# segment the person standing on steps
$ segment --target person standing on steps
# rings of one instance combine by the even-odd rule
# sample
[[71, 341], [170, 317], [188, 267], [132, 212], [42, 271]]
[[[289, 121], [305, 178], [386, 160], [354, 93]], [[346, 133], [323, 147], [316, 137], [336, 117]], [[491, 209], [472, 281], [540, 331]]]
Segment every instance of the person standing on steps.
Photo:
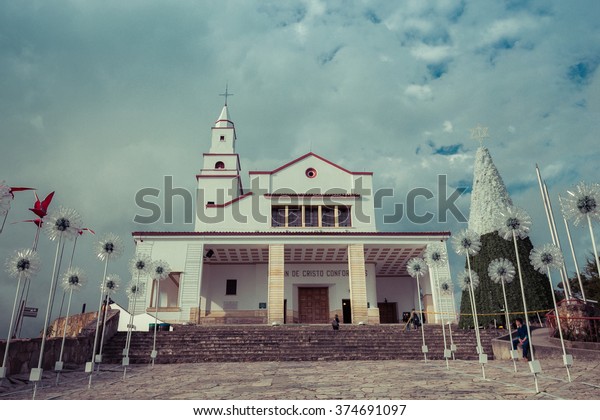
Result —
[[336, 314], [332, 322], [332, 326], [333, 330], [339, 330], [339, 318], [337, 314]]

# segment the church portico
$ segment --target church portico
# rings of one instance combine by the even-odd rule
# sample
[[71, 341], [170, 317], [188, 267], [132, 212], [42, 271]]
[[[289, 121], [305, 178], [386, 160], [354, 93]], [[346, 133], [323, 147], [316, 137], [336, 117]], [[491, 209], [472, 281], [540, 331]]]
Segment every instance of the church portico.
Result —
[[[402, 313], [419, 306], [415, 281], [406, 272], [406, 262], [411, 258], [422, 255], [427, 244], [434, 238], [438, 241], [447, 238], [447, 232], [431, 233], [427, 235], [394, 232], [366, 234], [341, 232], [328, 234], [300, 232], [282, 233], [165, 232], [161, 233], [135, 232], [135, 240], [149, 251], [152, 259], [167, 259], [171, 261], [172, 276], [162, 283], [159, 301], [159, 319], [172, 323], [190, 322], [202, 324], [327, 323], [337, 314], [346, 323], [402, 323]], [[434, 313], [437, 307], [428, 275], [421, 279], [424, 307]], [[145, 311], [154, 313], [155, 283], [147, 279]]]

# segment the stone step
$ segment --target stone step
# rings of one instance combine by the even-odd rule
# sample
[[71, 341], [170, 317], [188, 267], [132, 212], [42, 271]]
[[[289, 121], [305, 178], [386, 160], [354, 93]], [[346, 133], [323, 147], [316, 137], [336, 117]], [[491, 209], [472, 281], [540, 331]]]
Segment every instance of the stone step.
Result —
[[[286, 325], [275, 327], [264, 325], [222, 326], [175, 326], [173, 331], [157, 331], [156, 338], [158, 354], [156, 363], [244, 362], [248, 361], [307, 360], [384, 360], [394, 359], [415, 360], [424, 358], [421, 350], [422, 336], [420, 331], [404, 331], [403, 326], [397, 325], [366, 326], [343, 325], [339, 331], [332, 331], [329, 325], [291, 326]], [[155, 332], [133, 332], [130, 351], [130, 364], [149, 364]], [[457, 347], [456, 358], [477, 360], [475, 331], [454, 329], [453, 342]], [[443, 359], [444, 339], [440, 325], [426, 325], [424, 329], [426, 343], [429, 348], [428, 359]], [[127, 333], [121, 332], [107, 342], [103, 350], [105, 363], [120, 363]], [[491, 358], [491, 339], [497, 337], [500, 332], [493, 330], [480, 331], [485, 353]], [[445, 341], [449, 347], [450, 340], [448, 335]]]

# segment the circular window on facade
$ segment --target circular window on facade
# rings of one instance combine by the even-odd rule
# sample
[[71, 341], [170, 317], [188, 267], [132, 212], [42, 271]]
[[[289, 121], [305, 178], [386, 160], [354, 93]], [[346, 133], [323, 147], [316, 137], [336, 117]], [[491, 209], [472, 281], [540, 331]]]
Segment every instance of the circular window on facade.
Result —
[[220, 161], [217, 161], [215, 165], [215, 169], [224, 169], [225, 167], [224, 162]]
[[316, 169], [312, 168], [308, 168], [305, 173], [308, 178], [315, 178], [317, 176], [317, 172]]

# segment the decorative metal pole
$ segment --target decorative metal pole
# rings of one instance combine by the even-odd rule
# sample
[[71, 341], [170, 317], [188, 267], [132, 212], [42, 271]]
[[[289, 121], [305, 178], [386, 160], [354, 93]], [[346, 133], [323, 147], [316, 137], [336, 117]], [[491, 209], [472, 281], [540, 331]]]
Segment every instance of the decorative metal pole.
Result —
[[428, 347], [425, 342], [423, 315], [421, 300], [421, 292], [419, 280], [419, 277], [427, 273], [427, 266], [424, 260], [420, 258], [413, 258], [408, 261], [407, 268], [408, 272], [411, 277], [416, 278], [417, 290], [418, 294], [417, 298], [419, 305], [419, 311], [421, 315], [421, 320], [422, 346], [422, 350], [424, 357], [424, 361], [427, 362]]
[[85, 275], [81, 269], [72, 267], [64, 274], [62, 285], [64, 290], [69, 292], [69, 295], [67, 309], [63, 331], [59, 360], [55, 364], [55, 371], [57, 372], [56, 381], [56, 385], [58, 385], [61, 371], [63, 370], [63, 357], [67, 331], [68, 327], [69, 316], [73, 291], [79, 291], [86, 280]]
[[[102, 358], [104, 341], [106, 334], [106, 326], [108, 311], [110, 304], [111, 297], [116, 293], [120, 285], [120, 277], [114, 273], [110, 275], [106, 276], [104, 285], [105, 297], [103, 320], [102, 335], [101, 334], [99, 354], [101, 360]], [[100, 360], [97, 367], [98, 371], [100, 370]]]
[[596, 268], [600, 276], [600, 261], [597, 250], [595, 240], [592, 224], [592, 218], [596, 221], [600, 220], [600, 207], [598, 204], [600, 201], [600, 184], [586, 184], [581, 182], [570, 191], [567, 191], [568, 194], [565, 200], [565, 204], [564, 211], [574, 222], [576, 226], [582, 224], [586, 220], [588, 225], [594, 254], [596, 263]]
[[468, 270], [463, 273], [460, 279], [461, 288], [464, 290], [468, 289], [471, 299], [471, 306], [473, 313], [474, 325], [477, 343], [477, 350], [479, 361], [481, 365], [483, 378], [485, 379], [485, 366], [488, 360], [487, 355], [483, 350], [481, 343], [479, 328], [479, 324], [474, 293], [474, 288], [479, 284], [479, 278], [477, 274], [471, 270], [470, 257], [478, 254], [481, 248], [481, 239], [478, 233], [468, 229], [460, 231], [452, 240], [455, 252], [459, 255], [463, 255], [466, 257]]
[[161, 260], [153, 263], [152, 274], [153, 279], [156, 281], [156, 293], [155, 314], [154, 331], [153, 344], [153, 348], [151, 354], [151, 362], [153, 368], [157, 354], [156, 345], [156, 341], [158, 318], [158, 312], [160, 289], [160, 281], [166, 279], [170, 274], [171, 270], [167, 262]]
[[[542, 200], [545, 211], [550, 232], [552, 241], [552, 243], [560, 248], [560, 243], [554, 220], [552, 208], [547, 188], [541, 177], [541, 173], [537, 164], [536, 165], [536, 172]], [[572, 295], [567, 273], [566, 268], [561, 271], [561, 277], [564, 285], [565, 295], [568, 300]]]
[[96, 350], [98, 342], [99, 327], [101, 312], [102, 299], [105, 291], [107, 276], [107, 271], [109, 260], [116, 259], [121, 256], [124, 250], [123, 244], [121, 240], [118, 236], [108, 232], [97, 244], [97, 256], [101, 261], [105, 261], [104, 271], [101, 283], [101, 290], [96, 327], [94, 342], [92, 350], [92, 360], [86, 363], [85, 372], [89, 374], [88, 388], [91, 388], [93, 374], [96, 362], [101, 363], [102, 359], [102, 354], [96, 354]]
[[562, 198], [559, 193], [559, 202], [561, 206], [563, 219], [572, 257], [578, 281], [579, 286], [583, 301], [585, 302], [587, 301], [581, 277], [580, 270], [575, 253], [571, 235], [569, 225], [567, 219], [565, 215], [564, 204]]
[[437, 301], [438, 313], [441, 313], [440, 322], [442, 328], [444, 347], [444, 353], [443, 353], [446, 363], [447, 370], [449, 367], [449, 359], [452, 355], [451, 349], [448, 349], [445, 329], [443, 315], [441, 308], [442, 299], [441, 298], [442, 289], [439, 283], [439, 275], [438, 270], [443, 267], [447, 266], [447, 259], [446, 247], [437, 242], [435, 243], [430, 243], [427, 247], [425, 254], [425, 260], [430, 269], [430, 273], [434, 273], [432, 269], [435, 269], [435, 277]]
[[498, 258], [491, 262], [488, 268], [488, 275], [496, 284], [500, 283], [502, 287], [504, 302], [505, 322], [509, 332], [509, 337], [511, 349], [510, 354], [514, 367], [514, 371], [517, 372], [517, 367], [516, 360], [518, 356], [517, 352], [514, 347], [512, 335], [512, 330], [509, 313], [507, 298], [506, 294], [505, 283], [510, 283], [513, 281], [515, 273], [515, 269], [512, 263], [508, 260], [504, 258]]
[[12, 277], [18, 279], [15, 297], [7, 338], [3, 359], [2, 366], [0, 369], [0, 379], [7, 377], [7, 365], [10, 342], [13, 335], [13, 325], [15, 321], [15, 317], [18, 297], [22, 279], [29, 278], [35, 276], [39, 270], [40, 262], [38, 254], [32, 250], [21, 250], [16, 252], [13, 256], [8, 259], [6, 264], [8, 274]]
[[566, 368], [569, 382], [571, 382], [571, 377], [569, 367], [573, 362], [572, 356], [567, 354], [565, 347], [561, 325], [560, 316], [552, 282], [550, 269], [552, 268], [559, 269], [564, 266], [564, 258], [560, 249], [553, 245], [546, 244], [539, 249], [533, 249], [530, 255], [531, 262], [535, 269], [542, 273], [546, 271], [549, 279], [551, 291], [557, 323], [563, 354], [563, 361]]
[[76, 211], [61, 206], [55, 211], [47, 215], [44, 219], [43, 228], [51, 241], [58, 240], [57, 245], [55, 258], [45, 319], [42, 332], [42, 338], [38, 363], [37, 368], [32, 368], [30, 374], [29, 381], [34, 382], [33, 399], [35, 399], [38, 384], [42, 379], [43, 370], [42, 368], [45, 344], [48, 333], [48, 326], [52, 308], [53, 296], [56, 286], [58, 275], [57, 269], [58, 265], [59, 252], [62, 248], [63, 240], [69, 239], [73, 239], [81, 227], [81, 218]]
[[136, 276], [136, 281], [131, 283], [128, 288], [127, 292], [130, 304], [129, 310], [130, 314], [129, 322], [127, 326], [127, 334], [125, 348], [123, 351], [123, 356], [122, 364], [124, 368], [123, 377], [125, 380], [126, 376], [127, 366], [129, 366], [129, 353], [134, 325], [135, 311], [138, 295], [142, 294], [143, 290], [140, 285], [140, 278], [142, 275], [147, 276], [152, 269], [152, 263], [149, 257], [145, 255], [139, 255], [130, 262], [130, 271], [135, 278]]

